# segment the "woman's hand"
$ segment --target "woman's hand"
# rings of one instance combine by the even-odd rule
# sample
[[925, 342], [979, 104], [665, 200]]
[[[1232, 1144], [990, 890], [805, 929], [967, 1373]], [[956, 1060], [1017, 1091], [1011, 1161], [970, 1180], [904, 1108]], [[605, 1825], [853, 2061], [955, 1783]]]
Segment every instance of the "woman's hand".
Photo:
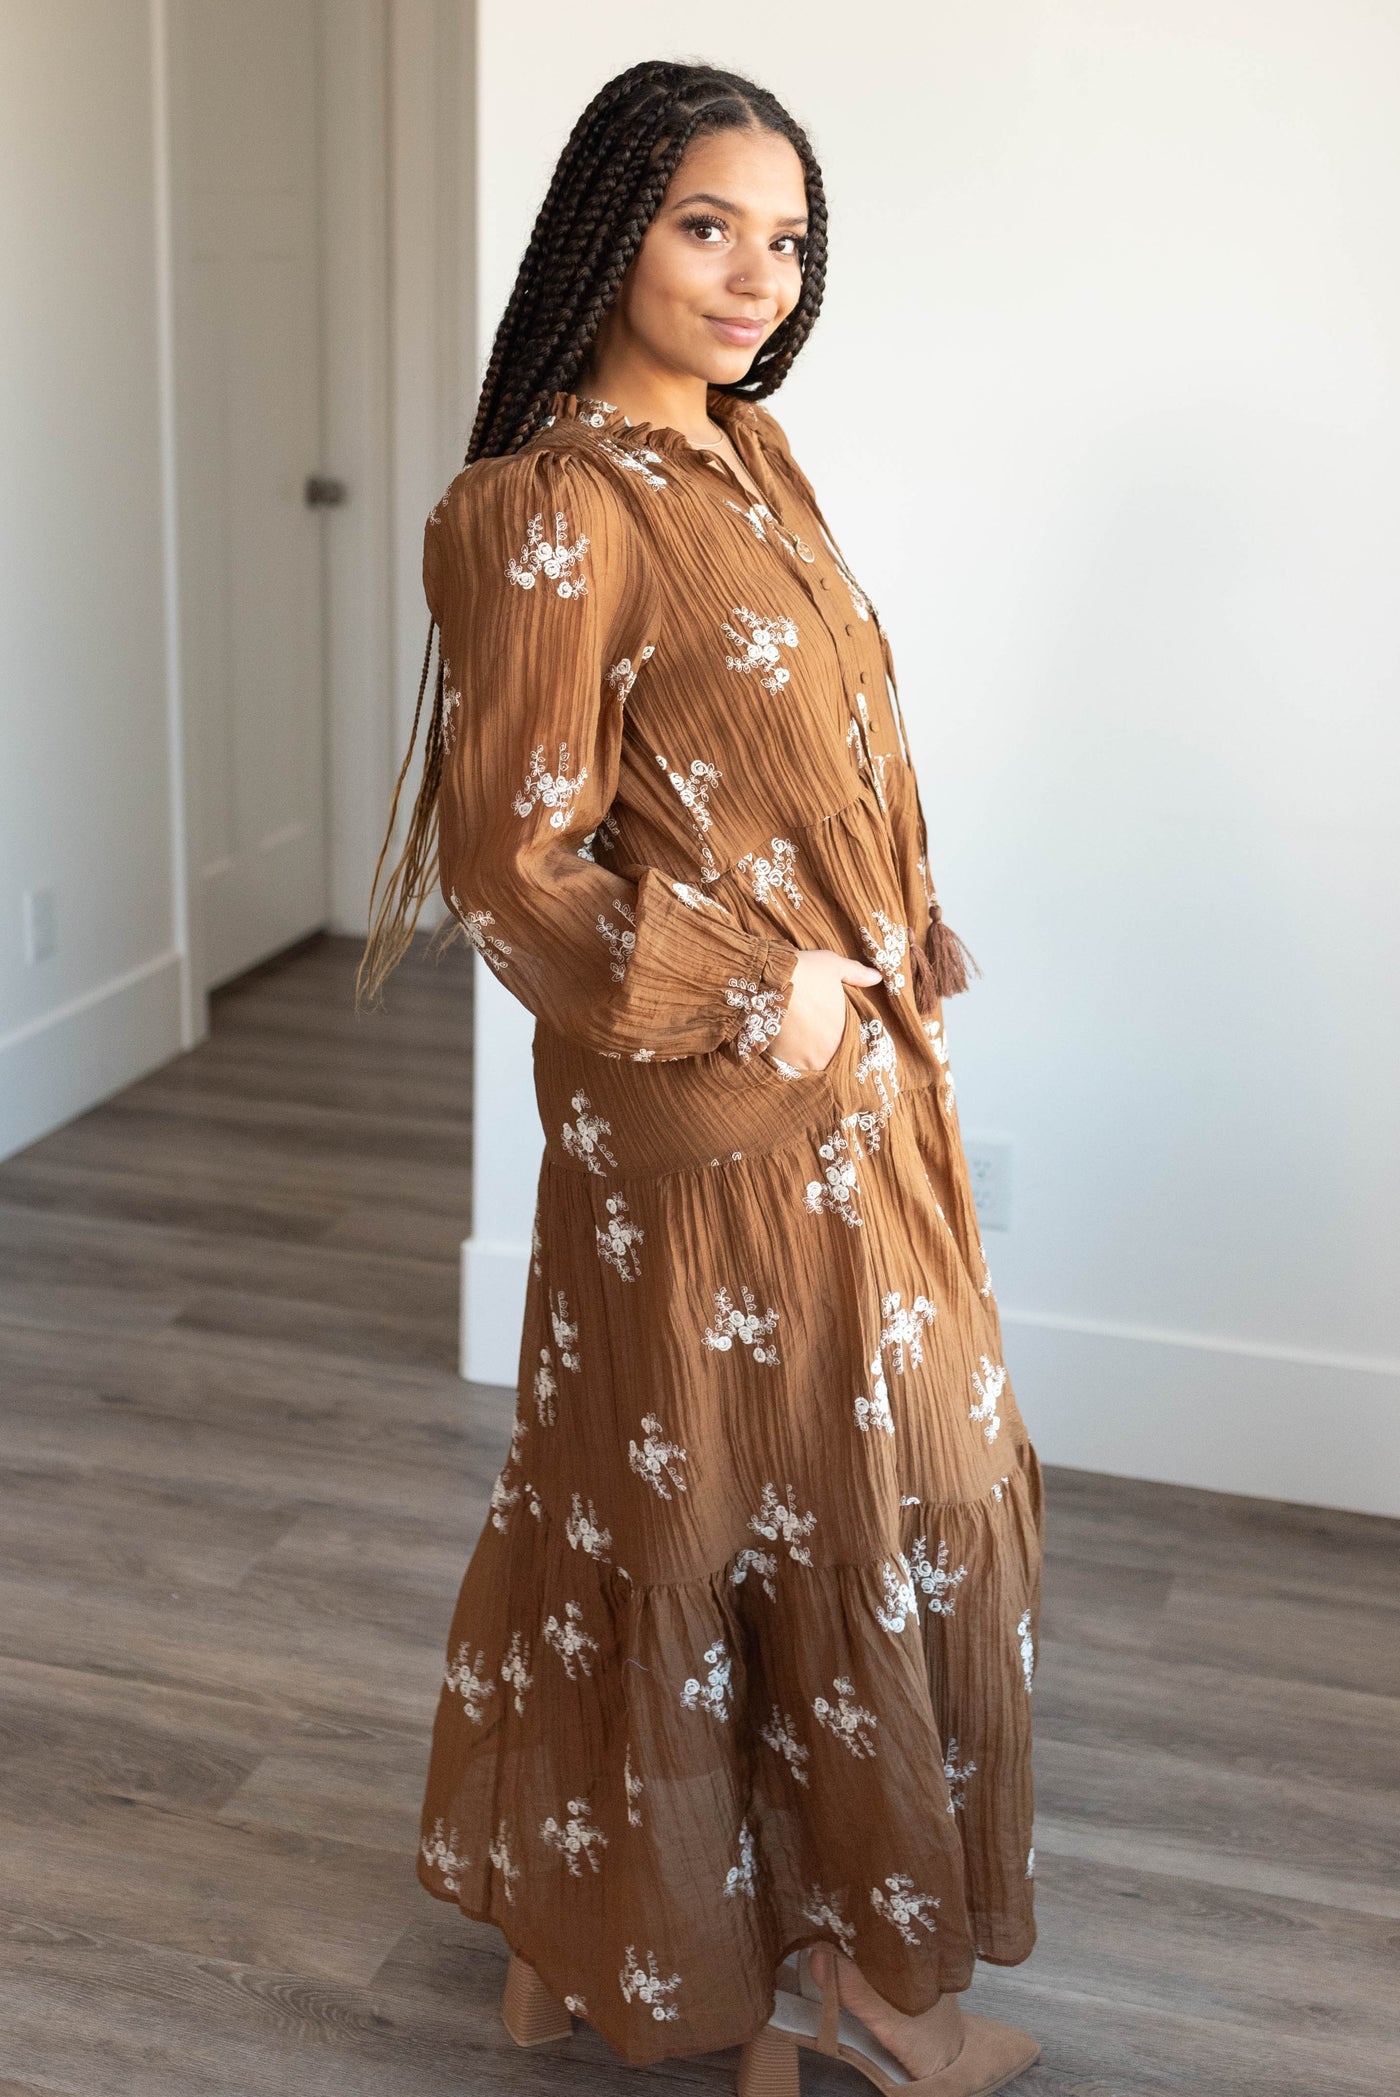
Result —
[[788, 1003], [781, 1028], [766, 1046], [768, 1054], [807, 1072], [823, 1069], [834, 1058], [842, 1040], [848, 1005], [844, 984], [849, 982], [873, 985], [881, 980], [881, 972], [870, 964], [827, 950], [803, 950], [794, 966]]

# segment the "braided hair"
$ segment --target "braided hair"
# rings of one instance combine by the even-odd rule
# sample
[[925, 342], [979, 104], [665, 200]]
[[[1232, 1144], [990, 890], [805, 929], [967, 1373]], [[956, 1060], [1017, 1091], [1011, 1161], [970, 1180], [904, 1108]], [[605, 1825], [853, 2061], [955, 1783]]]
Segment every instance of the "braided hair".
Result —
[[[805, 180], [809, 227], [802, 243], [802, 282], [797, 304], [761, 346], [744, 378], [714, 390], [757, 401], [780, 387], [818, 317], [825, 281], [828, 218], [821, 172], [806, 133], [771, 93], [739, 75], [698, 63], [652, 60], [633, 65], [606, 83], [582, 112], [564, 146], [520, 264], [486, 367], [464, 463], [517, 452], [539, 428], [555, 392], [572, 391], [687, 147], [702, 134], [728, 129], [765, 130], [786, 138], [799, 156]], [[444, 759], [444, 672], [440, 657], [418, 791], [405, 844], [376, 907], [381, 874], [394, 832], [400, 796], [416, 742], [431, 662], [434, 630], [430, 627], [410, 741], [392, 796], [388, 827], [370, 891], [371, 928], [356, 981], [356, 1004], [380, 1002], [384, 981], [410, 945], [421, 909], [437, 883], [436, 804]], [[431, 946], [436, 953], [458, 936], [462, 926], [449, 918]]]

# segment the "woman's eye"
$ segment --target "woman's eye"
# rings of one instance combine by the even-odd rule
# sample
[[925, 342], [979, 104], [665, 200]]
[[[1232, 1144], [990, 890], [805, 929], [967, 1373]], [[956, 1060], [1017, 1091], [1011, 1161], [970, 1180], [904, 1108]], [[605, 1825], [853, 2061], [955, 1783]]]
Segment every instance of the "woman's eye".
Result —
[[[714, 218], [690, 217], [682, 221], [683, 228], [697, 236], [708, 233], [722, 236], [725, 230], [724, 223]], [[713, 245], [718, 243], [713, 240], [702, 240], [701, 244]]]

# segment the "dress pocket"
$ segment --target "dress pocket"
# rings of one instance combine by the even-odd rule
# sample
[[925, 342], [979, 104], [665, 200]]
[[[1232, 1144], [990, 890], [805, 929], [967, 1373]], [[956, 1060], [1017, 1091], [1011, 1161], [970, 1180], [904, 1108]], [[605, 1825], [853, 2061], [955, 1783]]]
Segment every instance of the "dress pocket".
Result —
[[842, 1066], [852, 1048], [853, 1039], [859, 1040], [860, 1013], [847, 989], [845, 995], [846, 1010], [841, 1034], [833, 1054], [824, 1065], [811, 1069], [802, 1069], [786, 1064], [774, 1057], [765, 1049], [749, 1058], [750, 1068], [759, 1071], [770, 1081], [788, 1087], [798, 1087], [829, 1078]]

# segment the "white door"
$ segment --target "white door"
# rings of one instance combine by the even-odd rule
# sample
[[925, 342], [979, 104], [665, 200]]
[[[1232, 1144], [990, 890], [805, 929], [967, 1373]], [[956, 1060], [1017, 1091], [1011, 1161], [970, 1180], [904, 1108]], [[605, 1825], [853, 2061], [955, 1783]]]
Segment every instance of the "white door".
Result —
[[205, 987], [216, 985], [323, 923], [327, 917], [321, 510], [308, 505], [306, 483], [322, 467], [318, 270], [316, 0], [172, 0], [170, 50], [180, 592], [195, 946]]

